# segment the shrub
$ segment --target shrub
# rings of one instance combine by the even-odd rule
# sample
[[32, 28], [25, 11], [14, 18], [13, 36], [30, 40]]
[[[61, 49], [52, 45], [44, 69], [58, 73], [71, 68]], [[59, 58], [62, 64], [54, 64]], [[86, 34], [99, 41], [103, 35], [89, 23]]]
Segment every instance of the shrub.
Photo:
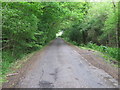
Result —
[[119, 54], [120, 50], [120, 48], [115, 48], [104, 46], [103, 45], [99, 46], [95, 44], [91, 43], [90, 43], [86, 45], [86, 47], [99, 51], [104, 53], [119, 61], [120, 57], [118, 54]]

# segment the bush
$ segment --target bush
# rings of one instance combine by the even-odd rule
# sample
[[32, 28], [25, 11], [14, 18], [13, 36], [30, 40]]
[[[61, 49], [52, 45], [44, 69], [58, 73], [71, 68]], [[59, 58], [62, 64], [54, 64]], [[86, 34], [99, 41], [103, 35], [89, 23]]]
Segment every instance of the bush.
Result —
[[118, 54], [119, 54], [120, 50], [120, 48], [115, 48], [104, 46], [103, 45], [99, 46], [95, 44], [91, 43], [90, 43], [86, 45], [86, 47], [99, 51], [104, 53], [119, 61], [120, 57]]

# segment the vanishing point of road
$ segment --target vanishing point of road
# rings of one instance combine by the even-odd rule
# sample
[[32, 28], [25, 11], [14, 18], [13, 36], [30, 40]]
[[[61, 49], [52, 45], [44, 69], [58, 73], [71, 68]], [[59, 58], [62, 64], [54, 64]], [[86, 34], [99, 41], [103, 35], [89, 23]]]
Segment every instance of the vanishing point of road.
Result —
[[37, 58], [37, 60], [35, 60], [34, 64], [31, 64], [31, 69], [28, 71], [27, 72], [24, 77], [21, 78], [15, 87], [16, 88], [116, 88], [117, 86], [117, 81], [111, 76], [104, 71], [105, 70], [99, 69], [97, 68], [92, 65], [86, 60], [69, 45], [64, 42], [65, 41], [60, 38], [57, 38], [43, 51], [42, 55], [38, 55]]

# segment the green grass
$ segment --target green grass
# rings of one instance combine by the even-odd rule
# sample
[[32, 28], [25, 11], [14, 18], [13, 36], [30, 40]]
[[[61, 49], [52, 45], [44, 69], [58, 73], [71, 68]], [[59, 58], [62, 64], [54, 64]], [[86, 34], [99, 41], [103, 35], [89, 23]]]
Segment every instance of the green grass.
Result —
[[114, 48], [100, 45], [99, 47], [98, 45], [91, 43], [88, 44], [83, 46], [89, 48], [90, 48], [94, 50], [102, 52], [102, 53], [107, 55], [106, 58], [107, 56], [113, 58], [113, 60], [115, 60], [119, 61], [120, 60], [119, 51], [120, 53], [120, 48], [118, 49], [119, 48]]
[[9, 50], [3, 50], [2, 53], [2, 58], [1, 67], [2, 65], [1, 71], [0, 78], [1, 76], [0, 80], [0, 84], [7, 81], [6, 79], [6, 75], [9, 73], [14, 73], [14, 71], [10, 68], [16, 68], [16, 69], [22, 66], [22, 64], [21, 66], [22, 62], [24, 62], [29, 59], [27, 58], [30, 58], [30, 55], [34, 54], [34, 53], [42, 48], [42, 47], [37, 50], [28, 52], [29, 53], [25, 53], [23, 50], [19, 51], [21, 50], [18, 51], [17, 49], [14, 55], [11, 54], [13, 53]]
[[87, 49], [91, 49], [92, 50], [101, 52], [101, 55], [109, 62], [111, 61], [109, 60], [116, 61], [119, 63], [120, 61], [120, 48], [115, 48], [101, 45], [99, 46], [95, 44], [91, 43], [86, 44], [88, 45], [82, 44], [80, 45], [75, 42], [68, 39], [64, 38], [65, 40], [75, 45], [81, 47], [79, 48]]
[[[1, 62], [2, 66], [1, 74], [0, 83], [6, 82], [7, 81], [6, 78], [6, 74], [12, 71], [10, 69], [12, 66], [14, 62], [15, 64], [15, 61], [17, 61], [17, 56], [15, 57], [14, 55], [13, 57], [10, 51], [3, 51], [2, 54], [2, 64]], [[22, 56], [20, 56], [18, 59], [21, 59], [20, 57]]]
[[1, 72], [2, 72], [0, 76], [1, 77], [0, 80], [0, 84], [1, 84], [8, 81], [6, 80], [7, 74], [11, 73], [15, 73], [15, 69], [17, 69], [23, 66], [21, 65], [28, 60], [36, 51], [32, 52], [28, 54], [23, 54], [25, 55], [21, 54], [21, 55], [17, 60], [15, 57], [11, 56], [10, 52], [6, 51], [5, 52], [1, 52], [3, 53], [2, 58], [3, 59], [2, 64], [2, 68]]
[[15, 69], [17, 69], [21, 67], [22, 67], [23, 63], [27, 61], [32, 55], [46, 46], [47, 45], [42, 46], [42, 44], [40, 47], [34, 50], [24, 51], [26, 50], [15, 50], [14, 54], [14, 56], [10, 50], [3, 50], [2, 53], [1, 57], [2, 55], [2, 59], [1, 66], [2, 66], [1, 71], [0, 78], [1, 76], [0, 81], [0, 85], [5, 82], [7, 82], [6, 78], [7, 74], [16, 72], [12, 70]]
[[14, 56], [12, 55], [11, 51], [3, 51], [2, 54], [2, 75], [4, 75], [8, 72], [10, 67], [11, 67], [12, 63], [16, 62], [19, 58], [20, 59], [26, 55], [25, 53], [17, 52], [16, 53]]

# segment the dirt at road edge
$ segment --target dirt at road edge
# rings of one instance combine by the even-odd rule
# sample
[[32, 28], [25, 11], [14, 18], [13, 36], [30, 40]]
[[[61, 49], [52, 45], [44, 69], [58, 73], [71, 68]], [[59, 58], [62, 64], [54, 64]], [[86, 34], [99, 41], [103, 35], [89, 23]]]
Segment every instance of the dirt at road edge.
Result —
[[49, 44], [45, 46], [40, 50], [36, 52], [29, 58], [28, 57], [28, 61], [27, 59], [26, 62], [21, 63], [23, 64], [22, 67], [18, 68], [19, 69], [14, 69], [14, 71], [18, 74], [10, 76], [9, 76], [5, 79], [7, 79], [7, 82], [3, 83], [2, 84], [2, 88], [13, 88], [17, 85], [19, 80], [23, 77], [24, 77], [24, 76], [28, 70], [29, 71], [33, 66], [34, 68], [34, 63], [37, 59], [38, 55], [39, 56], [41, 57], [44, 52], [44, 50], [48, 48], [52, 43], [54, 40], [53, 40], [49, 43], [47, 43]]
[[[102, 69], [109, 74], [114, 78], [117, 80], [118, 80], [118, 68], [114, 67], [108, 63], [107, 62], [106, 63], [104, 59], [100, 57], [97, 53], [90, 50], [88, 50], [82, 49], [69, 43], [65, 41], [65, 43], [67, 43], [69, 45], [76, 51], [85, 59], [94, 66], [100, 69]], [[42, 52], [49, 47], [52, 42], [50, 43], [49, 44], [49, 45], [41, 50], [34, 54], [35, 55], [31, 57], [28, 61], [24, 63], [23, 67], [15, 71], [19, 74], [12, 76], [11, 76], [7, 78], [9, 82], [3, 84], [2, 88], [14, 88], [14, 87], [18, 82], [21, 78], [22, 77], [24, 76], [26, 72], [30, 70], [30, 68], [34, 67], [34, 65], [33, 65], [35, 61], [36, 60], [37, 60], [38, 55], [43, 55], [41, 54], [45, 52]]]
[[103, 70], [109, 74], [114, 78], [117, 80], [119, 79], [119, 71], [118, 73], [119, 69], [120, 68], [114, 67], [110, 64], [111, 63], [106, 62], [104, 58], [100, 55], [98, 54], [100, 53], [91, 50], [83, 49], [80, 48], [67, 42], [64, 40], [65, 42], [66, 43], [72, 47], [74, 49], [85, 59], [94, 66], [98, 68]]

